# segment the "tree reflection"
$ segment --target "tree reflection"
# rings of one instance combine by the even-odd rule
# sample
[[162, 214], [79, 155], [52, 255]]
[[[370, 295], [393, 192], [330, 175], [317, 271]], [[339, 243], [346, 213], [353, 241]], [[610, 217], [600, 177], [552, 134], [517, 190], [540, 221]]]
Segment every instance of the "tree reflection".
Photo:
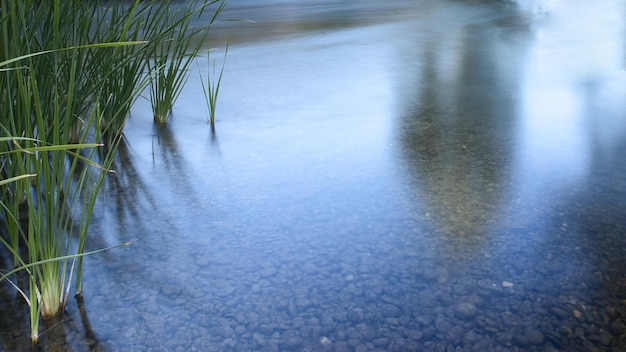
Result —
[[[425, 203], [426, 213], [444, 233], [463, 238], [481, 238], [486, 231], [497, 224], [503, 209], [509, 206], [508, 191], [515, 140], [520, 80], [523, 70], [520, 59], [525, 53], [530, 31], [512, 7], [484, 5], [466, 5], [459, 11], [453, 19], [439, 13], [433, 14], [429, 23], [439, 23], [432, 36], [423, 36], [421, 28], [416, 29], [416, 46], [404, 51], [405, 59], [411, 61], [415, 71], [404, 78], [402, 103], [403, 117], [400, 137], [412, 180]], [[471, 14], [476, 11], [493, 12], [488, 16], [483, 15], [480, 22], [473, 20]]]

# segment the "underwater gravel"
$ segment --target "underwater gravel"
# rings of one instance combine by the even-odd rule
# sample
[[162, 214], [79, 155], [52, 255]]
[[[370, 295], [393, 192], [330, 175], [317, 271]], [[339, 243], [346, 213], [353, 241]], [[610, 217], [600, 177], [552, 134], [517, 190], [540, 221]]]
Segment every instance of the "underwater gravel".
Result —
[[[598, 271], [587, 272], [584, 260], [567, 254], [585, 249], [571, 247], [564, 236], [537, 243], [530, 235], [524, 247], [502, 252], [494, 256], [485, 250], [472, 259], [459, 257], [420, 258], [415, 250], [387, 245], [365, 246], [354, 242], [350, 248], [335, 248], [325, 256], [319, 254], [319, 245], [299, 244], [288, 257], [282, 252], [267, 252], [261, 267], [254, 263], [224, 261], [235, 266], [232, 277], [216, 279], [207, 272], [193, 287], [180, 288], [175, 285], [165, 285], [151, 296], [130, 298], [129, 305], [143, 311], [137, 315], [145, 329], [123, 329], [124, 322], [115, 320], [116, 314], [94, 318], [106, 320], [109, 325], [120, 325], [120, 332], [142, 343], [134, 346], [120, 346], [112, 339], [98, 342], [108, 351], [134, 350], [241, 351], [605, 351], [625, 351], [626, 312], [618, 286], [612, 287], [611, 274]], [[149, 311], [151, 305], [172, 304], [172, 310], [167, 317]], [[150, 336], [172, 335], [167, 345], [150, 344]], [[540, 246], [545, 257], [529, 263], [525, 258]], [[207, 268], [217, 264], [209, 258]]]

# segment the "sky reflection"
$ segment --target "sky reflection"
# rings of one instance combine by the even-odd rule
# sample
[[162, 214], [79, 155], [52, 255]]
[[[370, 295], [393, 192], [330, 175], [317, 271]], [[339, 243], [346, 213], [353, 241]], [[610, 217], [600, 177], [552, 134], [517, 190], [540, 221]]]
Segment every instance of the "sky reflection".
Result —
[[523, 85], [523, 125], [520, 131], [521, 139], [518, 166], [520, 184], [532, 183], [548, 191], [557, 185], [584, 185], [596, 174], [595, 148], [609, 149], [624, 137], [623, 117], [625, 112], [626, 78], [623, 74], [625, 50], [624, 39], [624, 9], [615, 2], [605, 2], [593, 5], [582, 2], [559, 2], [553, 6], [540, 27], [536, 31], [536, 41], [531, 50]]

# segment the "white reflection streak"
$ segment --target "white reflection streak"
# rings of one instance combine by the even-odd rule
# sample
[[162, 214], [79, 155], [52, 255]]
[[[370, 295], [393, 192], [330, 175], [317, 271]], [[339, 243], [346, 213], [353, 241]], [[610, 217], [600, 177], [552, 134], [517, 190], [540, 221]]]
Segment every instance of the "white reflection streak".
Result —
[[596, 102], [596, 109], [589, 110], [590, 86], [601, 91], [615, 84], [616, 73], [620, 71], [623, 52], [623, 20], [620, 16], [619, 2], [607, 2], [600, 6], [580, 1], [574, 1], [560, 6], [552, 6], [548, 21], [542, 23], [536, 28], [537, 38], [529, 60], [528, 74], [525, 80], [522, 103], [522, 124], [520, 131], [521, 148], [518, 163], [518, 178], [522, 184], [536, 188], [551, 188], [556, 185], [566, 186], [583, 181], [591, 163], [592, 133], [589, 127], [603, 124], [607, 118], [598, 106], [614, 105], [614, 99], [609, 98], [611, 94], [598, 97], [603, 102]]

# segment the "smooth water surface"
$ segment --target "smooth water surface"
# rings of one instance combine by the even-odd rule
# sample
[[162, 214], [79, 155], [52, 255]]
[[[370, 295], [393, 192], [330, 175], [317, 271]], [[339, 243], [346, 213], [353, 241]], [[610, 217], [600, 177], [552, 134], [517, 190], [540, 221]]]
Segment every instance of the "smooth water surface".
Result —
[[[517, 4], [493, 1], [231, 1], [224, 18], [247, 18], [256, 22], [228, 22], [215, 28], [216, 38], [232, 37], [217, 109], [217, 132], [212, 136], [198, 76], [193, 73], [167, 127], [154, 128], [148, 103], [139, 102], [126, 125], [127, 142], [100, 198], [92, 230], [91, 250], [133, 240], [132, 246], [92, 256], [86, 262], [84, 312], [72, 300], [62, 321], [41, 336], [43, 349], [51, 351], [555, 351], [626, 351], [626, 5], [621, 1], [536, 1]], [[27, 313], [12, 287], [4, 283], [0, 288], [2, 313], [0, 350], [27, 350], [28, 341]], [[225, 48], [219, 45], [210, 55], [220, 63]], [[206, 55], [198, 61], [204, 75], [208, 72]]]

